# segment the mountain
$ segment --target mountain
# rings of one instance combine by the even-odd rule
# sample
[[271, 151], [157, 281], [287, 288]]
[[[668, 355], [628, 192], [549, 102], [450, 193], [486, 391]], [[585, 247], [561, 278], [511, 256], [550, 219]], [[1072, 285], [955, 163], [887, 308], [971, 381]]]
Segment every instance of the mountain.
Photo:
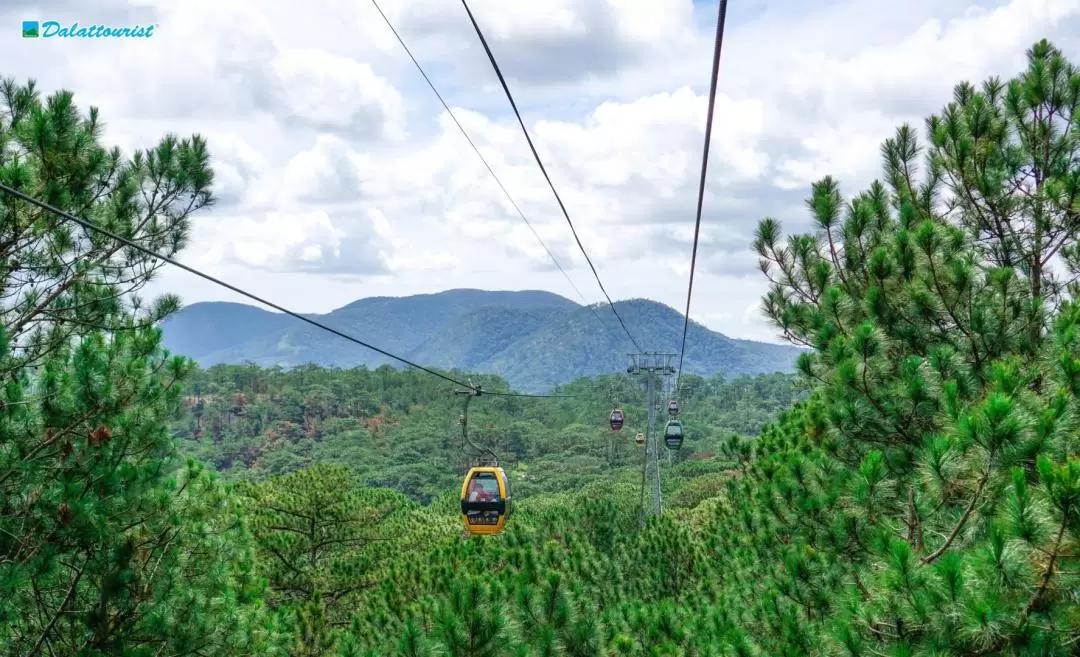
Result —
[[[637, 351], [606, 305], [583, 306], [553, 293], [541, 291], [492, 291], [457, 289], [434, 294], [361, 299], [324, 315], [305, 315], [367, 343], [426, 366], [500, 374], [518, 390], [537, 392], [576, 378], [624, 370], [628, 353]], [[372, 368], [395, 361], [289, 316], [241, 304], [216, 302], [191, 304], [164, 322], [165, 345], [172, 351], [192, 357], [205, 366], [249, 361], [264, 366], [291, 366], [312, 362], [326, 366], [349, 367], [364, 365]], [[683, 371], [704, 376], [751, 374], [790, 371], [800, 350], [789, 346], [733, 339], [691, 321]], [[676, 352], [682, 337], [683, 317], [678, 311], [658, 302], [635, 298], [614, 304], [642, 350]]]

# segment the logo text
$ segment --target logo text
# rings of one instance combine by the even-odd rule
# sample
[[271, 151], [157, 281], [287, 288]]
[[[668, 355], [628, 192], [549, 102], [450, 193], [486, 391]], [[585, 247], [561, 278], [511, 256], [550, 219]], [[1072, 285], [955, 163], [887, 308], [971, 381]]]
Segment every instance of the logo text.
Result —
[[24, 38], [45, 38], [58, 37], [99, 39], [106, 38], [152, 38], [156, 25], [149, 25], [115, 26], [96, 24], [82, 26], [77, 22], [66, 26], [57, 21], [46, 21], [39, 23], [35, 21], [23, 21], [22, 30]]

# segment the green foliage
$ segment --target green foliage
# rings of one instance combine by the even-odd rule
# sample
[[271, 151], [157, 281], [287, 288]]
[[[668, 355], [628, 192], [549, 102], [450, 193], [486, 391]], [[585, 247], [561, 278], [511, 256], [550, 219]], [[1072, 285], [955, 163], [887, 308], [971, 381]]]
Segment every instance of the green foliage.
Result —
[[[355, 469], [365, 485], [395, 488], [423, 503], [459, 485], [472, 453], [463, 452], [459, 419], [463, 402], [446, 383], [420, 372], [401, 372], [385, 366], [378, 369], [329, 370], [314, 366], [268, 370], [252, 365], [221, 365], [195, 372], [186, 379], [186, 417], [176, 427], [187, 452], [232, 477], [259, 478], [286, 473], [318, 463], [342, 463]], [[495, 450], [514, 478], [515, 497], [577, 488], [584, 482], [617, 478], [632, 482], [641, 472], [641, 450], [634, 445], [634, 434], [645, 429], [644, 389], [625, 375], [578, 380], [558, 390], [572, 398], [542, 399], [484, 396], [470, 402], [470, 436], [475, 442]], [[671, 485], [678, 485], [683, 473], [720, 472], [735, 458], [726, 454], [732, 436], [751, 437], [801, 395], [791, 375], [775, 374], [733, 379], [685, 376], [681, 414], [688, 430], [682, 451], [672, 454]], [[621, 432], [612, 432], [607, 421], [613, 405], [625, 405], [627, 423]], [[493, 391], [509, 390], [504, 381], [473, 375], [472, 380]]]
[[[162, 654], [242, 655], [270, 654], [274, 638], [260, 616], [261, 583], [254, 574], [254, 556], [227, 497], [200, 465], [176, 461], [168, 425], [181, 408], [181, 383], [191, 365], [162, 351], [160, 331], [151, 324], [175, 308], [176, 299], [164, 298], [145, 306], [134, 296], [160, 264], [5, 196], [0, 204], [0, 459], [0, 642], [6, 655], [136, 656]], [[200, 138], [183, 141], [171, 137], [128, 161], [96, 143], [102, 127], [95, 109], [83, 118], [66, 91], [41, 101], [32, 83], [22, 88], [7, 80], [0, 87], [5, 107], [0, 114], [0, 181], [80, 215], [153, 249], [172, 254], [184, 244], [189, 213], [210, 203], [208, 155]]]
[[[169, 135], [152, 148], [125, 159], [118, 149], [107, 150], [97, 142], [104, 128], [95, 107], [84, 117], [73, 102], [73, 94], [63, 90], [43, 101], [33, 81], [22, 87], [9, 79], [0, 81], [0, 181], [63, 210], [74, 213], [158, 253], [172, 256], [187, 243], [190, 213], [212, 204], [212, 173], [205, 141], [197, 136], [183, 140]], [[167, 295], [147, 305], [135, 296], [164, 264], [5, 194], [0, 201], [0, 283], [4, 284], [0, 317], [14, 348], [4, 376], [25, 364], [32, 364], [91, 329], [110, 331], [152, 325], [178, 308], [178, 298]]]
[[320, 654], [336, 645], [330, 629], [347, 621], [359, 593], [379, 583], [378, 573], [392, 555], [384, 547], [401, 537], [408, 523], [419, 520], [403, 497], [386, 490], [363, 488], [344, 466], [321, 465], [262, 483], [241, 482], [236, 488], [239, 503], [245, 508], [256, 540], [262, 571], [268, 580], [273, 595], [269, 601], [274, 607], [288, 610], [286, 615], [292, 622], [292, 633], [297, 639], [291, 654]]
[[1072, 496], [1079, 490], [1073, 370], [1076, 320], [1075, 286], [1059, 282], [1048, 265], [1057, 254], [1068, 271], [1078, 270], [1073, 244], [1080, 224], [1080, 144], [1072, 127], [1079, 118], [1080, 74], [1044, 41], [1029, 51], [1029, 69], [1008, 84], [992, 78], [980, 87], [958, 84], [951, 104], [927, 121], [927, 146], [905, 125], [883, 147], [885, 181], [845, 203], [830, 177], [814, 185], [808, 205], [819, 230], [779, 243], [779, 224], [768, 218], [760, 224], [756, 246], [773, 287], [765, 301], [766, 312], [792, 340], [815, 348], [800, 360], [800, 369], [817, 387], [811, 415], [761, 438], [754, 473], [735, 488], [746, 504], [729, 515], [755, 538], [728, 541], [727, 551], [743, 554], [742, 570], [769, 564], [768, 581], [775, 593], [758, 602], [749, 591], [739, 596], [760, 632], [763, 650], [772, 653], [840, 651], [847, 654], [1070, 655], [1079, 638], [1076, 510]]

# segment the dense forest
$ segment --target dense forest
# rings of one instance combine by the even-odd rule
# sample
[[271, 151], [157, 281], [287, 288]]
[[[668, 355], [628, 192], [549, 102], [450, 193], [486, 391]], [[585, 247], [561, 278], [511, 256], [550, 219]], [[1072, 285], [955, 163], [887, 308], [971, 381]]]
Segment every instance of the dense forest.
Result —
[[[792, 377], [691, 379], [685, 394], [686, 446], [663, 465], [666, 511], [643, 524], [632, 435], [644, 425], [641, 391], [624, 376], [582, 379], [558, 388], [565, 398], [479, 397], [469, 409], [477, 438], [502, 452], [520, 499], [506, 532], [495, 538], [463, 538], [455, 487], [466, 463], [457, 435], [461, 402], [444, 383], [415, 371], [222, 366], [202, 370], [163, 349], [160, 323], [180, 306], [174, 296], [145, 301], [138, 293], [164, 263], [6, 194], [0, 204], [0, 640], [4, 654], [24, 656], [338, 655], [571, 656], [1080, 656], [1080, 308], [1076, 278], [1080, 271], [1080, 74], [1052, 45], [1040, 41], [1015, 79], [957, 84], [952, 99], [918, 131], [904, 125], [882, 145], [882, 180], [848, 199], [829, 176], [813, 185], [807, 204], [815, 230], [784, 238], [778, 220], [762, 219], [753, 245], [771, 285], [763, 309], [791, 343], [808, 347]], [[102, 146], [98, 113], [80, 114], [68, 92], [42, 98], [36, 87], [8, 81], [0, 89], [0, 181], [165, 256], [184, 248], [192, 215], [213, 202], [209, 149], [203, 139], [171, 137], [129, 159]], [[629, 412], [623, 432], [604, 430], [605, 413], [616, 403]], [[475, 375], [490, 391], [506, 390], [504, 380]]]
[[[180, 450], [223, 473], [227, 479], [261, 479], [322, 463], [347, 464], [366, 485], [393, 488], [424, 503], [459, 483], [475, 453], [462, 444], [460, 423], [464, 401], [452, 385], [419, 371], [401, 372], [384, 365], [377, 369], [330, 370], [314, 366], [268, 370], [253, 365], [218, 365], [191, 373], [185, 382], [184, 415], [171, 426], [181, 439]], [[644, 386], [625, 374], [581, 380], [557, 389], [551, 399], [489, 395], [471, 399], [469, 410], [470, 439], [494, 451], [513, 474], [517, 496], [575, 488], [596, 479], [640, 477], [642, 454], [633, 441], [636, 433], [647, 430]], [[687, 427], [684, 448], [667, 454], [673, 474], [726, 467], [723, 457], [735, 437], [750, 439], [804, 394], [792, 375], [775, 374], [724, 381], [722, 375], [709, 379], [684, 374], [681, 419]], [[491, 392], [509, 391], [507, 384], [493, 376], [456, 374]], [[625, 407], [628, 422], [619, 433], [611, 431], [608, 414], [615, 407]], [[663, 408], [655, 415], [667, 417]]]

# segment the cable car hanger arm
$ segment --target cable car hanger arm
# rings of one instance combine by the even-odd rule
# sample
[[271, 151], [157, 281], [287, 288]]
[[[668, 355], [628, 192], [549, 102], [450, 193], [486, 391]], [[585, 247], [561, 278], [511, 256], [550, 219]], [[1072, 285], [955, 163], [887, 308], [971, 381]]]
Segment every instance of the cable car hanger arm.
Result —
[[468, 409], [472, 398], [482, 396], [484, 393], [481, 385], [472, 386], [470, 381], [470, 390], [454, 390], [455, 394], [464, 395], [465, 399], [462, 413], [460, 420], [462, 428], [463, 449], [465, 444], [471, 447], [477, 452], [490, 454], [493, 461], [498, 463], [498, 456], [491, 448], [482, 447], [474, 443], [468, 435]]

